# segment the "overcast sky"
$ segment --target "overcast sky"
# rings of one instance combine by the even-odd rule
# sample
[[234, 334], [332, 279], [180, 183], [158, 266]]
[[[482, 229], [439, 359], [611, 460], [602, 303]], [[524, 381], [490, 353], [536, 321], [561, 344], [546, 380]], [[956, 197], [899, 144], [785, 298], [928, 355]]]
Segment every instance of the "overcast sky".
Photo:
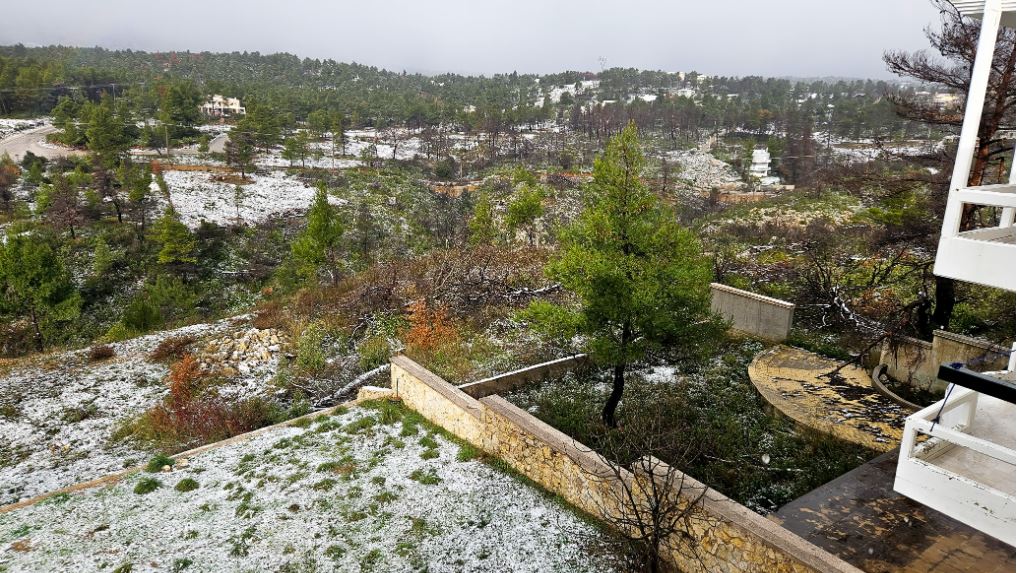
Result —
[[354, 1], [248, 0], [243, 2], [175, 0], [49, 0], [32, 2], [4, 0], [0, 16], [0, 44], [101, 46], [156, 51], [230, 51], [291, 52], [300, 56], [352, 61], [391, 69], [426, 72], [494, 73], [515, 71], [545, 73], [569, 69], [598, 71], [603, 57], [607, 67], [632, 67], [724, 75], [888, 77], [880, 58], [885, 49], [919, 49], [927, 46], [922, 30], [939, 16], [928, 0], [857, 0], [849, 3], [826, 0], [560, 0], [360, 0]]

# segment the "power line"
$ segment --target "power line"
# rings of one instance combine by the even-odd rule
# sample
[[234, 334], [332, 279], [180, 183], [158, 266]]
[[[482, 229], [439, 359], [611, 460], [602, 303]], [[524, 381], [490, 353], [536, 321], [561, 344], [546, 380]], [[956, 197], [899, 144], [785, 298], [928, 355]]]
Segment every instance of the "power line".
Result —
[[147, 85], [149, 82], [140, 81], [142, 82], [114, 82], [101, 84], [97, 84], [66, 86], [62, 85], [58, 86], [44, 87], [1, 88], [0, 92], [18, 92], [45, 91], [49, 92], [61, 90], [80, 90], [104, 88], [112, 88], [139, 85]]

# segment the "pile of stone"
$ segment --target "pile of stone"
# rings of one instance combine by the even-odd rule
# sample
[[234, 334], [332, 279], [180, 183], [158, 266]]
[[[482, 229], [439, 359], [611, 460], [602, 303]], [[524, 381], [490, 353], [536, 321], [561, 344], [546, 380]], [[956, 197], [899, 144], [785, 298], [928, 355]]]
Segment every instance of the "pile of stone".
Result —
[[684, 180], [694, 189], [700, 191], [720, 190], [725, 191], [738, 191], [744, 187], [744, 183], [731, 165], [718, 159], [709, 153], [699, 150], [670, 152], [668, 159], [675, 162], [679, 168], [678, 178]]
[[254, 374], [276, 365], [285, 343], [285, 336], [276, 329], [264, 329], [251, 328], [232, 332], [210, 340], [198, 355], [201, 371], [228, 377], [233, 377], [239, 375], [246, 376]]

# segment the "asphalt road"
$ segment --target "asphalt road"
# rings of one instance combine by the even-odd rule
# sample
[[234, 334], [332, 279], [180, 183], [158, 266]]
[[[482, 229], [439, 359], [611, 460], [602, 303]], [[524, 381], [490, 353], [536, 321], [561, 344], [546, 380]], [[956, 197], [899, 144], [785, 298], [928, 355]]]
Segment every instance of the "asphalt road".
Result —
[[[4, 139], [0, 140], [0, 155], [7, 152], [15, 162], [20, 162], [27, 151], [31, 151], [35, 155], [51, 159], [72, 155], [80, 155], [86, 153], [83, 151], [45, 143], [46, 136], [58, 130], [50, 124], [39, 127], [13, 134]], [[222, 133], [209, 142], [209, 151], [223, 153], [228, 136]], [[198, 155], [196, 146], [173, 150], [173, 155]], [[143, 156], [157, 156], [160, 152], [153, 150], [132, 150], [132, 155]]]
[[20, 162], [28, 150], [36, 155], [50, 159], [76, 154], [82, 154], [82, 151], [57, 146], [43, 145], [47, 135], [58, 131], [51, 125], [46, 125], [14, 134], [0, 141], [0, 155], [6, 152], [15, 162]]

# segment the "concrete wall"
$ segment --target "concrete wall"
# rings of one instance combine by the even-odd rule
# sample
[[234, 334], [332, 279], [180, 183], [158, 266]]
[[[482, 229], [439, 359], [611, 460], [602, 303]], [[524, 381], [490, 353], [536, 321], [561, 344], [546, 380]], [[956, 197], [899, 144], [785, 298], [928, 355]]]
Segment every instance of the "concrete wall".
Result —
[[887, 374], [896, 380], [908, 383], [916, 387], [938, 391], [945, 389], [946, 384], [937, 379], [939, 366], [944, 363], [960, 362], [977, 371], [1005, 370], [1009, 359], [1009, 349], [989, 342], [937, 329], [934, 334], [932, 343], [910, 338], [904, 339], [893, 347], [888, 343], [884, 343], [880, 357], [880, 363], [887, 365]]
[[[615, 471], [590, 449], [496, 395], [476, 399], [404, 356], [395, 356], [391, 363], [392, 389], [407, 406], [457, 436], [500, 458], [524, 475], [587, 513], [600, 518], [635, 511], [630, 504], [621, 503], [627, 486], [629, 492], [641, 480], [660, 479], [658, 473]], [[683, 572], [860, 572], [856, 568], [818, 548], [686, 475], [672, 471], [669, 475], [681, 477], [681, 485], [673, 494], [687, 501], [705, 494], [691, 522], [691, 539], [668, 539], [665, 558]]]
[[712, 306], [713, 311], [732, 321], [734, 329], [767, 339], [780, 342], [786, 340], [792, 327], [795, 304], [753, 293], [717, 283], [711, 283]]
[[535, 382], [558, 376], [568, 371], [586, 365], [589, 360], [586, 354], [579, 354], [543, 363], [473, 382], [460, 385], [458, 388], [467, 394], [478, 399], [489, 395], [503, 393], [532, 382]]
[[888, 342], [883, 343], [878, 363], [887, 365], [887, 375], [895, 380], [907, 383], [918, 388], [929, 388], [936, 376], [937, 368], [933, 368], [932, 353], [933, 347], [932, 343], [912, 338], [905, 338], [892, 345]]

